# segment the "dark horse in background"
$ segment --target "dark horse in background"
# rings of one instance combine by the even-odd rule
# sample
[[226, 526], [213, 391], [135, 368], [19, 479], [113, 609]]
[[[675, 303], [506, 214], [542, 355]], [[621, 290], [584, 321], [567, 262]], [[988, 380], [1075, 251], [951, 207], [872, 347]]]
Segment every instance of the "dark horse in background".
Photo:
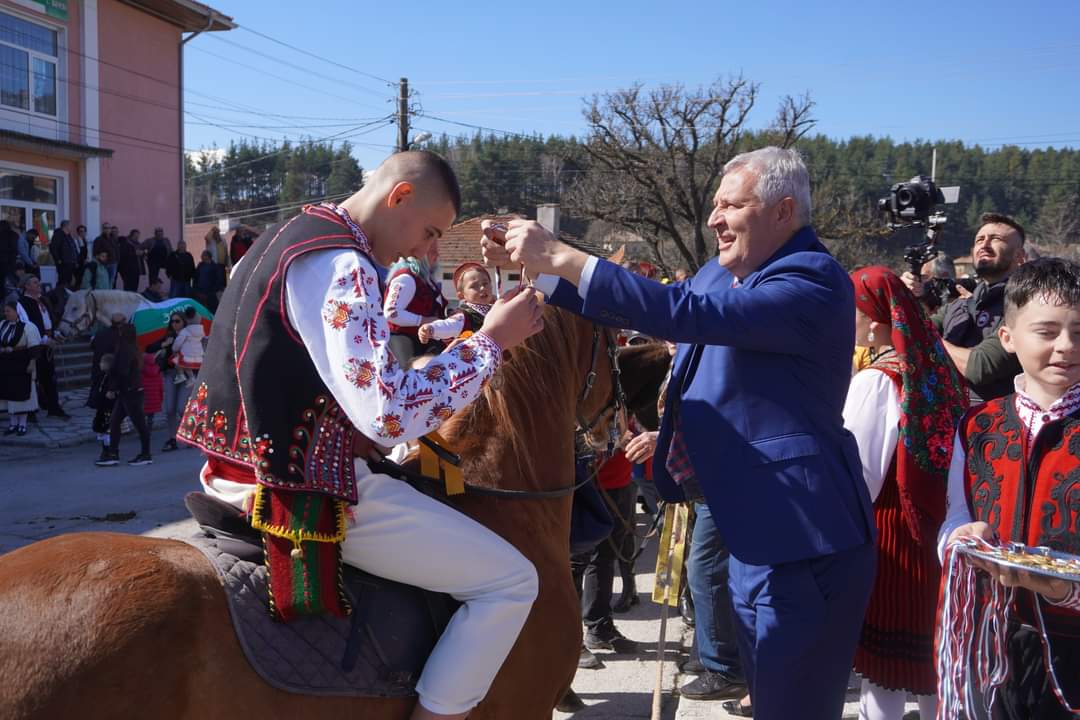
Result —
[[[208, 720], [249, 718], [330, 718], [378, 720], [407, 719], [415, 699], [316, 697], [286, 693], [269, 686], [252, 670], [237, 641], [219, 579], [201, 552], [181, 541], [104, 533], [74, 533], [42, 541], [0, 556], [0, 715], [6, 720], [139, 718]], [[470, 484], [528, 491], [550, 490], [567, 486], [574, 477], [574, 431], [576, 415], [599, 416], [612, 401], [612, 374], [604, 347], [596, 354], [594, 326], [564, 311], [548, 308], [545, 329], [515, 350], [483, 397], [448, 421], [441, 431], [462, 458], [465, 478]], [[509, 500], [466, 494], [453, 504], [511, 542], [536, 565], [540, 581], [539, 595], [524, 629], [483, 703], [470, 715], [474, 719], [549, 719], [553, 707], [570, 685], [581, 645], [580, 612], [567, 561], [571, 496], [539, 500]], [[630, 398], [642, 393], [637, 375], [657, 375], [636, 348], [623, 352], [623, 383]], [[585, 378], [595, 367], [596, 385], [585, 393]], [[605, 346], [611, 335], [599, 333]]]

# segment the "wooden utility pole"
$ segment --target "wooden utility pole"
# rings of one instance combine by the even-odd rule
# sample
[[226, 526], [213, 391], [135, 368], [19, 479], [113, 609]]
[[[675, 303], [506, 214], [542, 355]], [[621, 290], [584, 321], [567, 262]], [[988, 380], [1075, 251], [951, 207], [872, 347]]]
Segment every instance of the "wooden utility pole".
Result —
[[409, 149], [409, 116], [408, 103], [409, 95], [407, 78], [402, 77], [399, 82], [398, 133], [398, 143], [397, 152], [403, 152]]

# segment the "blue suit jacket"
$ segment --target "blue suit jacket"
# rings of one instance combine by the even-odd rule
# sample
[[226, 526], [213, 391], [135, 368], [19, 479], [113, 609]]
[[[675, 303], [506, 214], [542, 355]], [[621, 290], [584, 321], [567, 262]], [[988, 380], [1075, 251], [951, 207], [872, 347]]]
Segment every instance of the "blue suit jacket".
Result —
[[848, 276], [807, 226], [736, 288], [733, 276], [713, 260], [686, 282], [666, 287], [601, 260], [592, 275], [584, 303], [572, 285], [562, 281], [550, 301], [601, 323], [679, 342], [654, 461], [654, 480], [664, 499], [682, 501], [683, 493], [665, 469], [675, 418], [679, 421], [694, 471], [721, 534], [731, 553], [745, 564], [772, 565], [830, 554], [874, 540], [872, 508], [853, 436], [843, 428], [842, 411], [849, 383], [854, 342], [854, 291]]

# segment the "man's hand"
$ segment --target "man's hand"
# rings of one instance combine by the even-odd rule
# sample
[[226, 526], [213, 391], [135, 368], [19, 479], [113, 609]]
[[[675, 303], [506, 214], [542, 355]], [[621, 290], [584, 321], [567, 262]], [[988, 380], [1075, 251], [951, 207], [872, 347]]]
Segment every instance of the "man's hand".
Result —
[[543, 307], [537, 297], [537, 293], [529, 287], [513, 288], [498, 299], [486, 316], [481, 330], [505, 350], [520, 344], [527, 338], [543, 329]]
[[418, 327], [418, 338], [421, 344], [426, 344], [431, 341], [433, 328], [430, 323], [426, 322]]
[[658, 432], [654, 431], [648, 431], [633, 437], [625, 447], [625, 453], [627, 458], [631, 463], [638, 464], [643, 463], [653, 456], [655, 452], [657, 443]]
[[532, 277], [542, 273], [559, 276], [576, 285], [580, 282], [581, 274], [588, 259], [588, 255], [560, 242], [545, 228], [537, 222], [524, 220], [515, 220], [510, 223], [507, 231], [505, 248], [512, 262], [522, 264]]
[[504, 225], [498, 224], [491, 220], [483, 220], [481, 224], [483, 235], [481, 239], [481, 251], [483, 262], [486, 266], [498, 268], [510, 264], [509, 252], [505, 249], [506, 237], [506, 229]]
[[901, 276], [901, 281], [905, 284], [915, 297], [920, 298], [924, 295], [924, 285], [921, 279], [916, 277], [912, 272], [906, 271]]

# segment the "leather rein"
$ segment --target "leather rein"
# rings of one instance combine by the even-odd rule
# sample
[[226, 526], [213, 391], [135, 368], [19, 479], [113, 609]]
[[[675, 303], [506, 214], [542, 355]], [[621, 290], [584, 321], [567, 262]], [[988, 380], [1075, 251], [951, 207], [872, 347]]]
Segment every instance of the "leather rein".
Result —
[[[612, 408], [609, 448], [613, 446], [618, 433], [618, 414], [625, 410], [626, 405], [617, 355], [617, 346], [610, 330], [594, 326], [591, 367], [585, 379], [585, 385], [575, 412], [578, 424], [578, 432], [588, 435]], [[595, 479], [598, 472], [598, 465], [589, 476], [574, 484], [551, 490], [531, 491], [484, 487], [465, 483], [465, 494], [470, 495], [522, 500], [539, 499], [552, 499], [570, 496], [577, 490]], [[612, 398], [596, 415], [591, 422], [586, 421], [580, 406], [591, 394], [597, 377], [601, 332], [607, 341], [607, 353], [612, 379]], [[368, 461], [372, 470], [415, 483], [443, 486], [441, 481], [418, 472], [411, 471], [386, 458]], [[461, 464], [461, 457], [424, 436], [418, 440], [432, 450], [440, 459], [457, 467]]]

